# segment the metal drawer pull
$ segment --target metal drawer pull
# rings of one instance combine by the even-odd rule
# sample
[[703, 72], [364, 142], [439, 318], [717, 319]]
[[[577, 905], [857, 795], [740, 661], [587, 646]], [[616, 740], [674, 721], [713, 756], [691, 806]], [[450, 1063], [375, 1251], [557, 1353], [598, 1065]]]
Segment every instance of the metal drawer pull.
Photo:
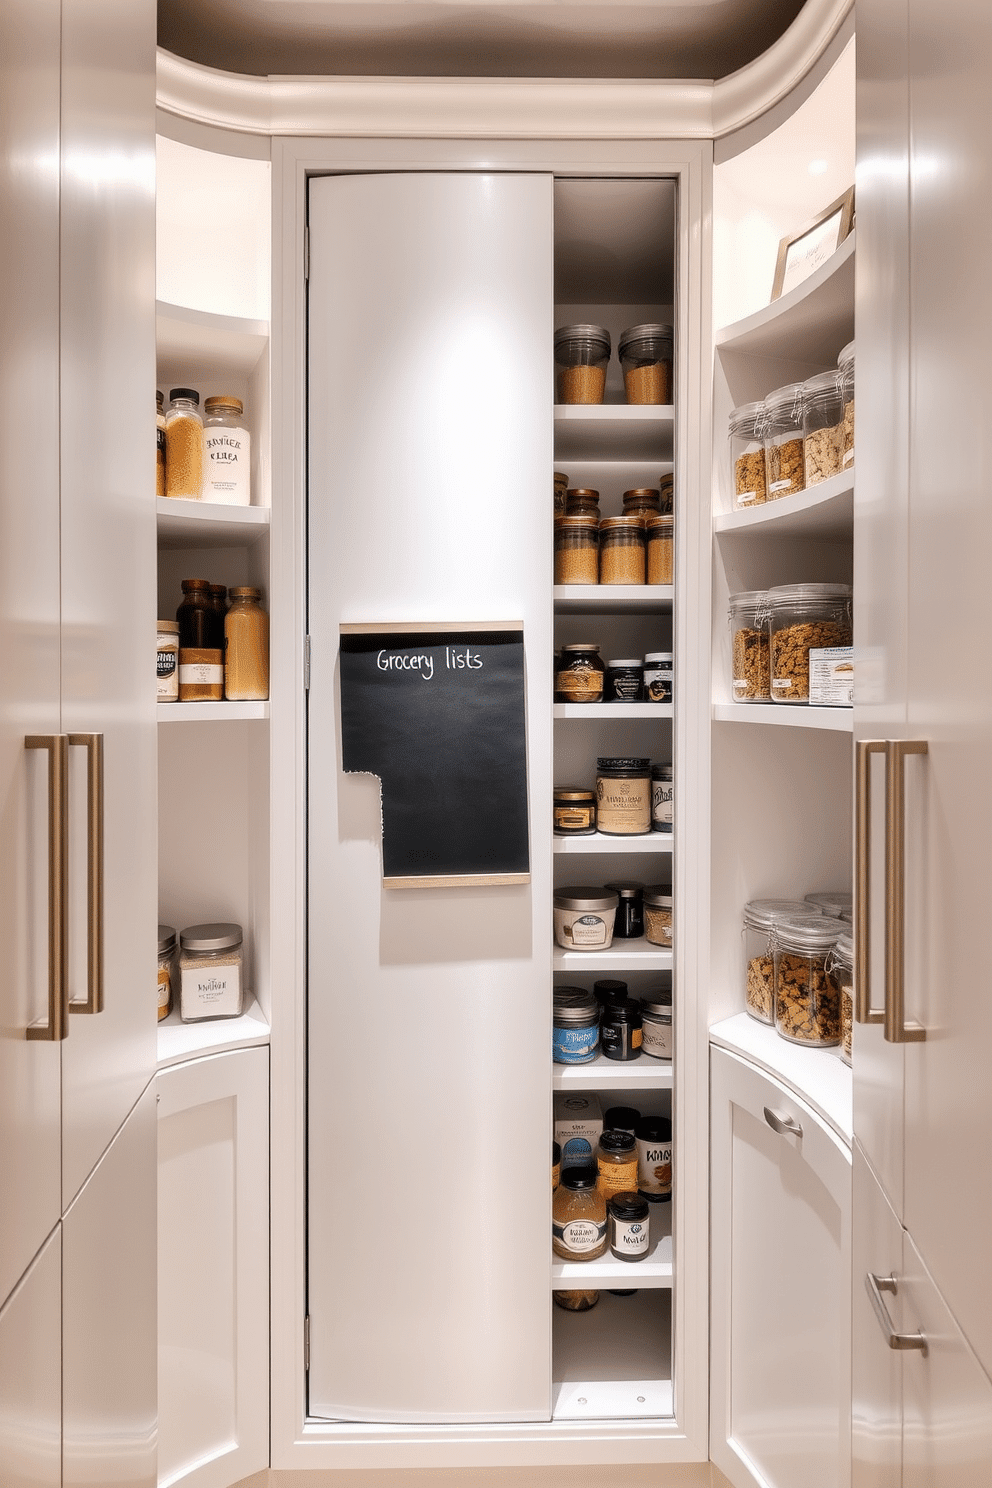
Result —
[[885, 1020], [885, 1011], [872, 1009], [870, 990], [870, 837], [871, 819], [870, 755], [886, 753], [886, 743], [882, 740], [859, 740], [856, 745], [855, 786], [855, 894], [854, 917], [855, 966], [854, 971], [855, 992], [854, 1019], [861, 1024], [882, 1024]]
[[66, 831], [65, 826], [67, 797], [68, 743], [65, 735], [32, 735], [25, 738], [26, 749], [45, 749], [48, 753], [48, 871], [49, 961], [48, 1012], [47, 1023], [28, 1026], [26, 1036], [29, 1040], [62, 1041], [68, 1033], [68, 946], [67, 923], [68, 867]]
[[68, 1003], [72, 1013], [98, 1013], [103, 1011], [103, 932], [104, 870], [103, 866], [104, 770], [103, 735], [98, 733], [73, 733], [68, 736], [68, 745], [85, 747], [87, 751], [87, 809], [88, 831], [87, 856], [87, 908], [88, 930], [87, 965], [87, 999]]
[[886, 854], [887, 876], [886, 913], [886, 984], [884, 1037], [888, 1042], [902, 1043], [926, 1040], [926, 1029], [916, 1023], [906, 1023], [904, 1009], [905, 907], [905, 757], [909, 754], [926, 755], [928, 751], [927, 741], [894, 740], [886, 743]]
[[764, 1107], [764, 1116], [767, 1123], [776, 1133], [783, 1135], [794, 1135], [802, 1139], [803, 1129], [800, 1123], [790, 1116], [779, 1115], [768, 1107]]
[[895, 1332], [881, 1292], [888, 1292], [896, 1296], [898, 1292], [897, 1279], [893, 1276], [878, 1276], [867, 1272], [865, 1285], [877, 1319], [890, 1349], [901, 1351], [920, 1351], [925, 1357], [928, 1353], [928, 1347], [925, 1335], [921, 1333], [901, 1333]]

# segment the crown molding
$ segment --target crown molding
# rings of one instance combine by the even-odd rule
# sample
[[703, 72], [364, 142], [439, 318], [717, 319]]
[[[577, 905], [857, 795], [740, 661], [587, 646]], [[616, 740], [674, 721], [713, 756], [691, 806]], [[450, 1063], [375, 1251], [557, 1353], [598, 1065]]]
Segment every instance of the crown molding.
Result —
[[714, 139], [743, 128], [784, 100], [818, 62], [853, 9], [853, 0], [807, 0], [798, 17], [773, 46], [740, 71], [720, 80], [507, 79], [341, 76], [258, 77], [224, 72], [194, 63], [159, 49], [157, 56], [157, 106], [166, 113], [206, 127], [267, 136], [464, 139]]

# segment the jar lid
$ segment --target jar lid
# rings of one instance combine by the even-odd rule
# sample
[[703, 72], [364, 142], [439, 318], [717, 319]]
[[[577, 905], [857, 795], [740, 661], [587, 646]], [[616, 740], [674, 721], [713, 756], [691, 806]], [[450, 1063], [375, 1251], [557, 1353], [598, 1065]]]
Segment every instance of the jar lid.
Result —
[[611, 347], [611, 339], [609, 331], [604, 327], [592, 324], [577, 324], [562, 326], [555, 330], [554, 337], [554, 345], [556, 349], [564, 343], [574, 340], [585, 340], [597, 342], [603, 345], [608, 357]]
[[838, 356], [838, 367], [843, 368], [848, 364], [854, 361], [855, 357], [855, 341], [853, 340], [843, 347]]
[[163, 924], [158, 924], [158, 954], [161, 955], [174, 949], [177, 941], [177, 932], [174, 927]]
[[156, 390], [156, 402], [157, 408], [160, 412], [164, 405], [164, 396], [162, 390]]
[[596, 800], [596, 793], [592, 789], [568, 786], [554, 788], [553, 797], [555, 802], [590, 802]]
[[598, 655], [599, 649], [599, 643], [591, 643], [581, 642], [567, 644], [562, 647], [562, 653], [584, 653], [593, 652]]
[[181, 589], [185, 593], [204, 591], [209, 591], [211, 587], [209, 581], [201, 579], [185, 579], [181, 581]]
[[767, 395], [765, 401], [765, 407], [767, 414], [780, 413], [789, 406], [798, 406], [801, 400], [803, 388], [803, 382], [795, 382], [778, 388]]
[[853, 591], [850, 585], [835, 583], [801, 583], [773, 587], [766, 592], [767, 604], [771, 607], [789, 607], [797, 603], [805, 603], [832, 600], [845, 600], [850, 598]]
[[640, 1118], [640, 1112], [635, 1108], [627, 1106], [617, 1106], [607, 1109], [603, 1114], [604, 1130], [610, 1130], [633, 1131], [636, 1123]]
[[740, 405], [731, 410], [729, 417], [729, 426], [731, 434], [756, 433], [765, 414], [765, 404], [764, 399]]
[[644, 893], [644, 901], [645, 905], [654, 907], [671, 908], [673, 904], [672, 888], [671, 884], [659, 884], [645, 888]]
[[834, 947], [835, 955], [843, 961], [846, 966], [853, 969], [854, 942], [852, 936], [845, 931], [838, 935]]
[[672, 1003], [671, 994], [656, 993], [651, 995], [652, 1000], [642, 999], [641, 1005], [643, 1014], [663, 1021], [672, 1022]]
[[569, 483], [569, 478], [567, 474], [555, 470], [554, 475], [554, 482], [555, 486], [562, 485], [567, 488]]
[[626, 515], [603, 518], [600, 523], [600, 533], [611, 531], [629, 531], [644, 532], [644, 518], [638, 514], [628, 514]]
[[850, 911], [853, 906], [853, 895], [846, 891], [826, 891], [813, 893], [805, 895], [805, 902], [810, 905], [816, 905], [824, 914], [837, 918], [845, 911]]
[[673, 336], [673, 326], [655, 323], [645, 323], [627, 328], [621, 333], [618, 343], [618, 355], [622, 357], [627, 348], [639, 342], [646, 341], [661, 341], [671, 343]]
[[628, 988], [627, 983], [618, 979], [599, 979], [594, 982], [593, 991], [599, 1001], [620, 1000], [626, 999]]
[[606, 661], [607, 667], [611, 669], [619, 669], [623, 668], [640, 670], [642, 666], [642, 662], [640, 658], [627, 658], [625, 659], [614, 659]]
[[591, 1164], [577, 1164], [563, 1168], [560, 1179], [560, 1185], [564, 1188], [579, 1191], [596, 1189], [598, 1182], [598, 1167]]
[[623, 493], [623, 500], [624, 504], [648, 500], [656, 503], [660, 501], [660, 491], [655, 488], [633, 488]]
[[194, 951], [217, 951], [234, 948], [240, 945], [243, 939], [242, 927], [234, 923], [216, 922], [191, 926], [181, 931], [180, 942], [182, 948]]
[[672, 1124], [670, 1119], [665, 1117], [648, 1115], [642, 1117], [637, 1126], [636, 1135], [637, 1139], [650, 1142], [666, 1142], [671, 1140], [672, 1134]]
[[817, 397], [825, 393], [839, 394], [836, 370], [832, 369], [813, 376], [805, 381], [803, 385], [804, 398]]
[[224, 395], [215, 395], [207, 398], [204, 403], [204, 408], [207, 413], [215, 410], [230, 411], [240, 416], [243, 412], [243, 404], [241, 400], [232, 396]]
[[673, 781], [673, 763], [653, 763], [651, 769], [652, 779], [664, 781]]
[[211, 583], [209, 587], [212, 595], [218, 595], [223, 598], [227, 595], [227, 591], [226, 586]]
[[590, 488], [573, 487], [566, 490], [566, 497], [578, 498], [599, 501], [600, 497], [600, 491]]
[[554, 517], [554, 527], [556, 531], [587, 531], [598, 532], [599, 518], [593, 514], [586, 514], [561, 514]]
[[171, 389], [169, 395], [170, 401], [174, 401], [178, 399], [191, 401], [198, 406], [200, 401], [198, 392], [193, 389], [180, 387]]
[[157, 621], [157, 632], [178, 635], [179, 629], [178, 622], [170, 620], [161, 620]]
[[750, 928], [767, 929], [781, 920], [792, 916], [808, 914], [812, 907], [804, 901], [797, 901], [782, 899], [759, 899], [745, 903], [743, 912], [744, 924]]
[[631, 1153], [636, 1151], [636, 1141], [633, 1133], [625, 1130], [613, 1128], [602, 1132], [598, 1143], [604, 1151], [615, 1153]]
[[765, 600], [767, 590], [759, 591], [742, 591], [729, 595], [728, 604], [730, 608], [741, 607], [741, 608], [756, 607]]
[[841, 931], [838, 920], [828, 916], [811, 914], [791, 917], [780, 920], [775, 927], [775, 938], [779, 947], [791, 951], [823, 951], [832, 947]]
[[670, 664], [673, 660], [673, 652], [655, 652], [646, 654], [644, 659], [645, 665], [652, 663], [659, 665]]
[[561, 910], [574, 911], [608, 911], [617, 907], [618, 897], [613, 891], [607, 892], [602, 888], [597, 886], [576, 886], [557, 890], [554, 894], [554, 907]]
[[248, 598], [261, 599], [261, 589], [250, 586], [237, 586], [232, 588], [227, 592], [231, 598]]
[[643, 895], [644, 887], [643, 883], [629, 882], [611, 882], [604, 885], [604, 887], [617, 893], [619, 899], [637, 900]]
[[554, 988], [553, 997], [553, 1013], [555, 1022], [559, 1024], [582, 1024], [598, 1017], [599, 1009], [597, 1000], [591, 992], [583, 988], [571, 986], [559, 986]]
[[597, 757], [597, 771], [640, 775], [649, 773], [650, 759], [645, 757]]
[[646, 529], [649, 535], [655, 532], [673, 532], [674, 516], [670, 513], [659, 513], [648, 516], [645, 520]]
[[636, 1193], [629, 1191], [622, 1191], [611, 1196], [608, 1202], [608, 1211], [615, 1219], [627, 1222], [647, 1219], [649, 1215], [649, 1206], [648, 1201]]

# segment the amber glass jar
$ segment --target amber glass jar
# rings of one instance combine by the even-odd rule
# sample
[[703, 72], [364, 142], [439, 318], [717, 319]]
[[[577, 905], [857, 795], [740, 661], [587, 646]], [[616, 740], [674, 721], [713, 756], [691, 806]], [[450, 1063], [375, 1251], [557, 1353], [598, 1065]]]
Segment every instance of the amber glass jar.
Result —
[[554, 519], [554, 583], [559, 584], [597, 584], [599, 576], [599, 519], [594, 516], [566, 516]]
[[231, 604], [224, 621], [226, 644], [224, 669], [226, 698], [233, 701], [266, 700], [269, 694], [269, 622], [267, 613], [260, 607], [261, 591], [255, 587], [233, 587], [230, 591]]
[[600, 524], [600, 549], [599, 580], [601, 584], [644, 585], [646, 573], [643, 517], [626, 515], [620, 517], [604, 518]]
[[623, 493], [623, 515], [648, 517], [661, 512], [661, 501], [660, 490], [653, 488], [634, 488]]
[[182, 581], [183, 600], [175, 615], [179, 626], [179, 701], [217, 701], [223, 699], [223, 664], [222, 635], [209, 581], [200, 579], [187, 579]]
[[557, 699], [566, 703], [597, 703], [602, 701], [605, 676], [605, 667], [600, 655], [598, 646], [592, 643], [573, 643], [563, 647], [560, 664], [555, 679], [555, 694]]
[[592, 488], [575, 487], [566, 489], [565, 500], [565, 515], [572, 516], [589, 516], [600, 517], [600, 493]]
[[554, 1191], [552, 1210], [552, 1246], [554, 1254], [564, 1260], [585, 1262], [595, 1260], [604, 1253], [607, 1247], [606, 1200], [598, 1188], [598, 1169], [594, 1164], [566, 1167], [562, 1170], [559, 1187]]

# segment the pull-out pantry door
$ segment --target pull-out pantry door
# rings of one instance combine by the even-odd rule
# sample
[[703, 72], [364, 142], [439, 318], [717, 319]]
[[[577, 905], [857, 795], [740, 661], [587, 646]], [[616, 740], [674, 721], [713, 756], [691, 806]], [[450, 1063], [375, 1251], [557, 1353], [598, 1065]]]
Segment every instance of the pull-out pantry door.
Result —
[[[310, 186], [309, 413], [309, 628], [312, 644], [309, 732], [309, 1411], [313, 1417], [415, 1422], [539, 1420], [550, 1416], [550, 1034], [551, 542], [553, 261], [551, 176], [542, 175], [408, 173], [321, 178]], [[379, 785], [374, 777], [342, 772], [338, 683], [339, 625], [345, 623], [498, 621], [524, 624], [531, 882], [482, 887], [387, 888], [381, 880]]]

